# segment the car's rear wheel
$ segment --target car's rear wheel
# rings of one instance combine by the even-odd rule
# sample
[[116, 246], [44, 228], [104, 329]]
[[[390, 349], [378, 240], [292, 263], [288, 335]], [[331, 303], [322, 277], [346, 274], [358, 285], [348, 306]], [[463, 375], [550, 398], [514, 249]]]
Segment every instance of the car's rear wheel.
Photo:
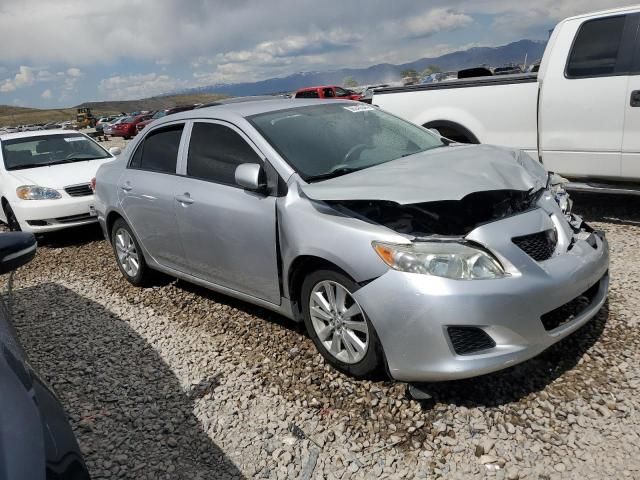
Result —
[[21, 231], [21, 227], [13, 210], [8, 202], [5, 203], [3, 208], [7, 221], [7, 225], [10, 231]]
[[319, 351], [328, 362], [338, 370], [357, 377], [368, 377], [379, 371], [383, 364], [383, 354], [381, 345], [374, 328], [363, 309], [352, 294], [360, 288], [353, 280], [338, 272], [331, 270], [319, 270], [309, 275], [303, 282], [301, 296], [304, 320], [308, 333]]
[[127, 280], [134, 285], [139, 286], [143, 286], [147, 284], [150, 278], [150, 273], [145, 261], [142, 251], [131, 229], [125, 221], [120, 218], [114, 222], [111, 233], [111, 240], [119, 269]]

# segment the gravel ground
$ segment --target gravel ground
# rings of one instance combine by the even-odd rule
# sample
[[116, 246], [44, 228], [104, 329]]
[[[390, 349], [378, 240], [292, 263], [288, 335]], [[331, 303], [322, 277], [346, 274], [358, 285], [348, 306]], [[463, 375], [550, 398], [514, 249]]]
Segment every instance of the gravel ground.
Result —
[[454, 478], [561, 479], [640, 478], [640, 213], [640, 199], [577, 196], [575, 210], [607, 234], [612, 247], [611, 290], [608, 303], [591, 323], [535, 359], [502, 372], [475, 379], [426, 386], [435, 399], [422, 403], [407, 398], [404, 385], [386, 381], [355, 381], [328, 368], [301, 327], [264, 310], [171, 278], [145, 290], [130, 286], [119, 274], [111, 250], [96, 227], [44, 237], [35, 260], [16, 274], [13, 300], [16, 328], [33, 364], [59, 395], [68, 412], [94, 478], [328, 478]]

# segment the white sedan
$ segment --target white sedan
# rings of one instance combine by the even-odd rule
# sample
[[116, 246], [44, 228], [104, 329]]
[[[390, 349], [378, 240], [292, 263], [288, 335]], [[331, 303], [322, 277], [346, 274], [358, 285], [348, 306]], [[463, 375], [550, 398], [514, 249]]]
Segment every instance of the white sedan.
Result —
[[93, 192], [91, 182], [99, 166], [114, 159], [121, 149], [115, 147], [107, 151], [86, 135], [73, 131], [50, 130], [46, 132], [38, 131], [7, 134], [0, 134], [0, 220], [6, 223], [10, 229], [41, 233], [82, 225], [96, 221]]

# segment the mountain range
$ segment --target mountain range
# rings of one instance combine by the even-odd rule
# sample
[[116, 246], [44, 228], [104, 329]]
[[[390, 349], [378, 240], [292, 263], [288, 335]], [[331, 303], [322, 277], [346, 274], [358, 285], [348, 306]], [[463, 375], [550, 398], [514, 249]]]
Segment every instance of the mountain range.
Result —
[[362, 85], [397, 81], [401, 79], [401, 72], [406, 69], [414, 69], [419, 72], [431, 65], [436, 65], [444, 71], [457, 70], [483, 65], [498, 66], [513, 63], [523, 63], [526, 55], [529, 64], [540, 60], [547, 42], [533, 41], [527, 39], [496, 47], [474, 47], [467, 50], [453, 52], [437, 57], [425, 58], [401, 64], [382, 63], [365, 68], [345, 68], [321, 72], [302, 72], [283, 77], [272, 78], [260, 81], [229, 84], [219, 84], [182, 90], [171, 93], [215, 93], [236, 96], [258, 95], [292, 91], [306, 86], [330, 84], [342, 84], [345, 78], [351, 77]]

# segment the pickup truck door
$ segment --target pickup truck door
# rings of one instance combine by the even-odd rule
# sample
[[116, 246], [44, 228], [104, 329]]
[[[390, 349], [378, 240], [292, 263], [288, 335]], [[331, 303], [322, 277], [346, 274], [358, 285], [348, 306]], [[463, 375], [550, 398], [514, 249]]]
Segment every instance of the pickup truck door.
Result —
[[539, 104], [539, 147], [543, 161], [548, 169], [574, 178], [593, 177], [617, 179], [621, 177], [621, 156], [625, 118], [625, 107], [628, 103], [628, 86], [638, 22], [636, 14], [628, 15], [621, 14], [591, 19], [573, 19], [563, 24], [551, 49], [549, 62], [543, 76]]
[[[631, 180], [640, 180], [640, 33], [636, 28], [636, 36], [634, 40], [635, 49], [633, 55], [633, 65], [628, 80], [627, 94], [625, 106], [624, 129], [621, 163], [621, 171], [623, 178]], [[640, 28], [640, 14], [635, 14], [629, 17], [635, 17]]]

